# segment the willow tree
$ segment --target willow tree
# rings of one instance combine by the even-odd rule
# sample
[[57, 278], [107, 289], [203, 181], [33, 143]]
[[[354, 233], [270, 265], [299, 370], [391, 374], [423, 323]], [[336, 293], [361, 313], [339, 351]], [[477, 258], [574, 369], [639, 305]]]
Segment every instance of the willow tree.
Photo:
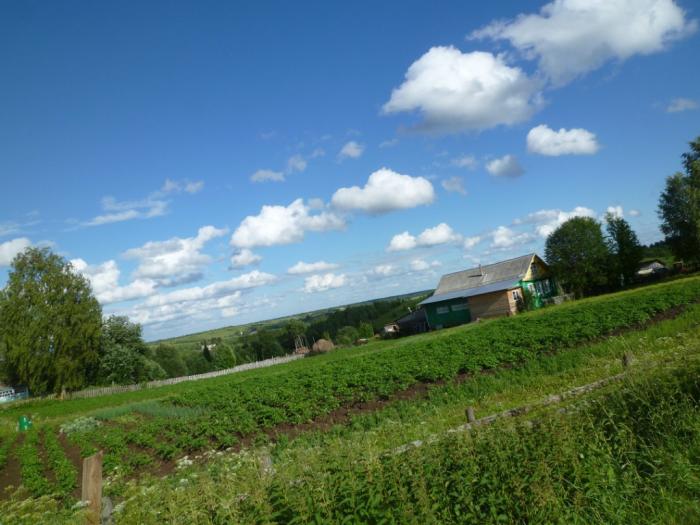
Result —
[[86, 278], [76, 272], [66, 260], [45, 248], [29, 248], [15, 257], [12, 264], [7, 283], [0, 300], [0, 350], [2, 354], [4, 378], [12, 383], [27, 385], [33, 394], [43, 394], [81, 388], [95, 375], [98, 366], [102, 320], [101, 308], [94, 296]]

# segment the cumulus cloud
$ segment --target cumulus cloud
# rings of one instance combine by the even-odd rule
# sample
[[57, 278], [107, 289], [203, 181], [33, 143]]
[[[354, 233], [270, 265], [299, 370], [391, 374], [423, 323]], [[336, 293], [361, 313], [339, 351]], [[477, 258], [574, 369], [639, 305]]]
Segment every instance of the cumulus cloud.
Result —
[[338, 158], [341, 160], [348, 158], [354, 159], [358, 158], [363, 154], [364, 150], [364, 145], [360, 144], [355, 141], [349, 141], [342, 147], [338, 154]]
[[317, 272], [322, 272], [331, 270], [335, 269], [339, 267], [339, 265], [334, 263], [330, 263], [323, 261], [319, 261], [311, 263], [307, 263], [302, 261], [299, 261], [294, 265], [287, 270], [288, 274], [296, 275]]
[[422, 177], [414, 177], [397, 173], [387, 168], [381, 168], [370, 175], [366, 184], [361, 188], [357, 186], [338, 189], [332, 197], [331, 203], [339, 210], [355, 210], [373, 214], [378, 214], [430, 204], [434, 201], [435, 195], [434, 188], [430, 181]]
[[498, 177], [508, 177], [513, 178], [521, 176], [524, 172], [523, 168], [520, 165], [515, 156], [509, 154], [499, 158], [489, 161], [486, 166], [487, 171], [493, 176]]
[[630, 217], [637, 217], [641, 215], [641, 212], [638, 210], [634, 209], [630, 209], [628, 213]]
[[314, 293], [321, 292], [345, 286], [347, 280], [345, 274], [337, 275], [331, 272], [328, 273], [311, 275], [305, 279], [304, 290], [307, 293]]
[[666, 108], [666, 112], [671, 113], [682, 112], [686, 111], [695, 110], [699, 108], [700, 106], [697, 101], [687, 98], [677, 98], [670, 101], [670, 102]]
[[527, 224], [531, 224], [535, 225], [535, 231], [537, 235], [544, 238], [548, 237], [555, 229], [568, 220], [574, 217], [587, 217], [596, 218], [596, 213], [592, 209], [582, 206], [578, 206], [570, 211], [564, 211], [560, 209], [544, 209], [528, 214], [526, 217], [514, 220], [514, 224], [518, 225]]
[[197, 286], [180, 289], [165, 293], [161, 293], [148, 298], [144, 304], [147, 306], [162, 306], [172, 304], [206, 300], [229, 296], [241, 290], [263, 286], [274, 282], [278, 279], [274, 275], [256, 270], [254, 270], [249, 273], [223, 281], [218, 281], [202, 287]]
[[533, 128], [528, 132], [527, 139], [527, 147], [530, 152], [549, 156], [572, 155], [586, 155], [595, 154], [599, 148], [595, 134], [581, 128], [576, 128], [568, 130], [562, 128], [557, 131], [550, 128], [546, 125], [540, 125]]
[[245, 248], [240, 250], [235, 254], [231, 258], [231, 268], [240, 268], [251, 265], [259, 263], [263, 259], [260, 255], [253, 253], [249, 248]]
[[165, 241], [149, 241], [140, 247], [127, 250], [124, 254], [124, 258], [140, 260], [133, 277], [153, 279], [161, 285], [170, 286], [192, 281], [200, 277], [202, 268], [211, 262], [211, 258], [201, 252], [205, 244], [212, 239], [225, 235], [228, 231], [227, 229], [219, 229], [209, 225], [199, 228], [197, 236], [186, 238], [175, 237]]
[[416, 237], [407, 231], [393, 236], [386, 251], [400, 251], [412, 249], [418, 247], [427, 247], [454, 242], [461, 240], [461, 236], [455, 232], [447, 223], [441, 223], [434, 227], [426, 229]]
[[384, 114], [419, 111], [423, 118], [417, 129], [429, 132], [451, 132], [486, 129], [501, 125], [511, 125], [529, 119], [542, 105], [539, 82], [528, 77], [520, 68], [508, 66], [503, 57], [480, 51], [464, 53], [453, 47], [433, 47], [409, 67], [402, 85], [393, 90], [390, 99], [382, 108]]
[[466, 250], [470, 249], [474, 247], [482, 241], [482, 237], [480, 236], [472, 236], [464, 239], [463, 244], [464, 249]]
[[452, 159], [451, 164], [454, 166], [464, 168], [471, 170], [475, 169], [477, 167], [478, 163], [476, 159], [473, 155], [464, 155]]
[[385, 278], [390, 276], [396, 274], [398, 270], [397, 267], [391, 264], [380, 264], [382, 265], [377, 265], [371, 269], [368, 273], [369, 277], [381, 278]]
[[435, 260], [430, 263], [422, 259], [415, 259], [410, 262], [410, 267], [412, 271], [423, 271], [441, 266], [440, 262]]
[[268, 181], [279, 182], [283, 182], [285, 179], [284, 173], [267, 169], [260, 169], [251, 175], [250, 180], [253, 182], [264, 182]]
[[0, 243], [0, 267], [10, 266], [15, 256], [31, 246], [31, 242], [28, 238], [22, 237]]
[[522, 14], [511, 21], [497, 21], [471, 34], [471, 38], [487, 38], [497, 40], [507, 40], [527, 58], [537, 60], [541, 71], [556, 85], [564, 84], [579, 76], [598, 68], [610, 60], [623, 61], [635, 55], [647, 55], [664, 50], [670, 43], [691, 34], [697, 27], [697, 21], [687, 19], [683, 10], [672, 0], [556, 0], [542, 7], [539, 14]]
[[491, 247], [497, 249], [507, 249], [529, 243], [533, 240], [533, 236], [528, 233], [519, 233], [505, 226], [500, 226], [491, 233], [492, 239]]
[[232, 234], [231, 245], [237, 248], [253, 248], [259, 246], [269, 246], [296, 243], [302, 241], [306, 231], [321, 231], [336, 230], [344, 228], [345, 224], [344, 220], [336, 214], [329, 212], [324, 212], [313, 214], [311, 207], [304, 203], [303, 199], [297, 199], [287, 206], [275, 205], [264, 205], [258, 215], [247, 216]]
[[616, 218], [623, 218], [624, 216], [624, 210], [622, 206], [618, 205], [614, 206], [608, 206], [606, 210], [606, 214], [609, 214]]
[[396, 146], [399, 142], [400, 141], [396, 138], [392, 138], [394, 139], [390, 139], [383, 141], [379, 144], [379, 148], [383, 149], [388, 148], [390, 148]]
[[459, 193], [463, 195], [467, 194], [464, 184], [463, 178], [458, 176], [454, 176], [449, 178], [441, 180], [441, 184], [444, 189], [449, 192]]
[[82, 259], [78, 258], [70, 261], [74, 269], [88, 279], [97, 300], [104, 305], [143, 298], [154, 294], [158, 283], [152, 279], [139, 278], [124, 286], [119, 286], [120, 271], [115, 260], [109, 260], [103, 263], [95, 265], [90, 265]]

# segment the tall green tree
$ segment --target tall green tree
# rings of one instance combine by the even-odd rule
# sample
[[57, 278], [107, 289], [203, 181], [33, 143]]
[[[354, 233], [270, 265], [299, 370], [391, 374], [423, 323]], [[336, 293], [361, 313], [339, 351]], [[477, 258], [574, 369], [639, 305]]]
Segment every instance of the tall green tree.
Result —
[[168, 377], [178, 377], [188, 375], [188, 368], [180, 353], [176, 347], [165, 343], [161, 343], [154, 349], [154, 359], [165, 371]]
[[150, 380], [163, 378], [167, 375], [160, 365], [148, 358], [148, 348], [142, 337], [142, 327], [137, 323], [133, 323], [125, 316], [113, 315], [103, 321], [102, 336], [102, 347], [97, 382], [101, 384], [132, 384]]
[[665, 188], [659, 199], [658, 214], [661, 221], [661, 230], [664, 234], [667, 243], [677, 259], [696, 263], [700, 261], [700, 136], [690, 143], [690, 151], [682, 155], [684, 172], [678, 172], [667, 178]]
[[605, 217], [606, 225], [608, 247], [611, 255], [609, 267], [612, 285], [627, 286], [632, 282], [643, 256], [643, 248], [639, 242], [637, 235], [626, 220], [619, 216], [607, 213]]
[[46, 248], [29, 248], [14, 258], [0, 305], [0, 350], [4, 364], [5, 379], [13, 383], [25, 383], [34, 394], [43, 394], [78, 389], [86, 385], [95, 376], [98, 367], [102, 321], [102, 312], [86, 278], [74, 271], [69, 263]]
[[545, 248], [545, 259], [557, 279], [567, 291], [572, 292], [578, 297], [595, 292], [607, 283], [609, 254], [608, 247], [604, 239], [600, 223], [594, 219], [587, 217], [574, 217], [561, 225], [547, 238]]

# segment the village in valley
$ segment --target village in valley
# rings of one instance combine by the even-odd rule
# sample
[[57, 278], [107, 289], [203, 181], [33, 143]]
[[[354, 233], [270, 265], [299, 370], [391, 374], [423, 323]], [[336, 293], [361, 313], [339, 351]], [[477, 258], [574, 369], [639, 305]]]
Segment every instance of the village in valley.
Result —
[[700, 91], [700, 72], [689, 66], [697, 56], [700, 22], [697, 6], [685, 0], [538, 1], [479, 4], [449, 1], [441, 6], [399, 3], [138, 3], [0, 4], [0, 60], [8, 80], [0, 85], [3, 187], [0, 210], [0, 524], [235, 524], [700, 523]]

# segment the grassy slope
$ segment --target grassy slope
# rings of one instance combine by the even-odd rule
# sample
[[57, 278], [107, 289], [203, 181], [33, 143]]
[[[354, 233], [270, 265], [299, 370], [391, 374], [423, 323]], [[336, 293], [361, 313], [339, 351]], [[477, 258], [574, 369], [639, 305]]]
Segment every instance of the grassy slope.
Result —
[[[633, 350], [639, 366], [679, 359], [679, 353], [696, 352], [700, 343], [698, 332], [700, 307], [695, 306], [678, 319], [662, 323], [641, 332], [613, 338], [601, 343], [580, 348], [575, 351], [539, 357], [521, 367], [497, 370], [494, 374], [478, 375], [459, 385], [435, 386], [427, 400], [397, 403], [380, 412], [356, 416], [350, 425], [336, 428], [330, 432], [305, 434], [292, 442], [282, 440], [271, 449], [278, 479], [293, 479], [297, 476], [322, 476], [325, 466], [353, 462], [372, 462], [386, 450], [411, 440], [425, 437], [462, 423], [466, 404], [477, 406], [477, 413], [482, 415], [538, 399], [547, 394], [560, 391], [616, 373], [620, 370], [619, 357], [623, 351]], [[245, 522], [252, 518], [242, 501], [230, 499], [237, 494], [245, 493], [270, 512], [268, 497], [269, 481], [260, 477], [257, 465], [257, 451], [223, 461], [214, 461], [207, 470], [186, 471], [170, 481], [143, 481], [140, 486], [149, 487], [144, 494], [137, 484], [124, 487], [120, 482], [111, 483], [109, 490], [135, 497], [127, 507], [128, 522], [139, 521], [156, 523], [158, 519], [175, 519], [179, 517], [181, 522], [208, 522], [205, 518], [226, 510]], [[355, 358], [373, 350], [363, 347], [347, 352]], [[184, 495], [178, 488], [180, 478], [192, 484]], [[449, 331], [422, 337], [428, 342], [434, 337], [449, 337]], [[142, 513], [144, 509], [159, 509], [160, 517]], [[392, 343], [383, 343], [377, 347], [392, 349]], [[337, 354], [327, 356], [328, 360], [344, 358]], [[395, 345], [408, 344], [398, 340]]]

